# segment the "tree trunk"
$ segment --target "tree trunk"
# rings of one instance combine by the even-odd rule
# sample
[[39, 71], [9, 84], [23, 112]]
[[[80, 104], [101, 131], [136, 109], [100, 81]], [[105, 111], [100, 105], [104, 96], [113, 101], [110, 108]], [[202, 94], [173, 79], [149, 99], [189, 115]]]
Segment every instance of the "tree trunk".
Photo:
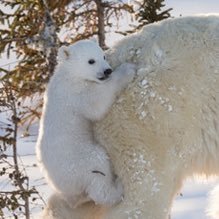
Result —
[[105, 43], [105, 27], [104, 22], [105, 18], [104, 9], [104, 2], [103, 4], [102, 0], [95, 0], [96, 5], [97, 9], [97, 14], [98, 22], [97, 26], [98, 30], [98, 38], [99, 44], [101, 48], [106, 49], [107, 47]]

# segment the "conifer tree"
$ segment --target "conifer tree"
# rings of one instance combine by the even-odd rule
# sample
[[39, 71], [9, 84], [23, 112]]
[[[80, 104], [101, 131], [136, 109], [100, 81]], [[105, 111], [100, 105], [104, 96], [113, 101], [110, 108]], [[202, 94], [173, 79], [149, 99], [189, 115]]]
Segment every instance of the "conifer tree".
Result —
[[125, 35], [136, 32], [146, 25], [152, 23], [160, 21], [171, 17], [170, 10], [171, 12], [172, 8], [164, 9], [165, 5], [165, 0], [134, 0], [134, 3], [133, 3], [137, 9], [136, 9], [134, 13], [135, 15], [135, 20], [137, 21], [137, 25], [131, 25], [132, 27], [132, 29], [125, 32], [117, 32], [122, 34]]
[[157, 22], [168, 18], [171, 16], [169, 12], [173, 9], [171, 8], [163, 10], [162, 10], [165, 6], [164, 1], [166, 0], [145, 0], [141, 1], [138, 1], [140, 8], [139, 6], [139, 10], [136, 15], [137, 17], [137, 19], [141, 25], [145, 25], [151, 23]]

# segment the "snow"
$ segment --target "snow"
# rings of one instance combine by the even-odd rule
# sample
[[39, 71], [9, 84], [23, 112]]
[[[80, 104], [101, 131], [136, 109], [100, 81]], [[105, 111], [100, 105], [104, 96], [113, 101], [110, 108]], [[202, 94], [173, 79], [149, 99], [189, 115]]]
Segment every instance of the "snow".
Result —
[[[25, 171], [27, 175], [29, 178], [29, 188], [34, 187], [36, 188], [40, 195], [42, 199], [42, 201], [38, 195], [31, 196], [37, 198], [37, 202], [32, 202], [30, 198], [30, 208], [32, 216], [31, 219], [35, 219], [39, 218], [38, 216], [39, 212], [41, 212], [45, 204], [47, 199], [52, 192], [52, 191], [48, 186], [41, 172], [39, 167], [37, 166], [37, 162], [35, 152], [35, 145], [37, 137], [38, 129], [38, 124], [34, 124], [31, 128], [29, 137], [21, 137], [23, 132], [22, 130], [19, 130], [18, 136], [19, 135], [17, 143], [17, 149], [18, 159], [21, 166], [20, 165], [21, 170], [25, 166]], [[9, 191], [13, 188], [8, 181], [8, 179], [6, 176], [2, 177], [1, 175], [0, 180], [0, 190], [3, 191]], [[6, 152], [7, 156], [12, 154], [12, 149], [13, 148], [9, 147]], [[1, 121], [5, 121], [5, 120], [1, 113], [0, 120]], [[8, 213], [7, 218], [14, 218]], [[6, 159], [11, 160], [10, 156]], [[18, 219], [22, 219], [21, 215]]]
[[184, 185], [182, 191], [182, 196], [179, 196], [175, 199], [172, 210], [172, 218], [170, 219], [185, 219], [189, 218], [194, 219], [208, 219], [208, 218], [205, 213], [208, 203], [208, 193], [217, 185], [218, 181], [216, 178], [214, 179], [208, 179], [210, 180], [204, 182], [199, 180], [191, 179], [187, 180]]
[[147, 84], [148, 84], [148, 81], [145, 79], [143, 79], [141, 83], [143, 87]]

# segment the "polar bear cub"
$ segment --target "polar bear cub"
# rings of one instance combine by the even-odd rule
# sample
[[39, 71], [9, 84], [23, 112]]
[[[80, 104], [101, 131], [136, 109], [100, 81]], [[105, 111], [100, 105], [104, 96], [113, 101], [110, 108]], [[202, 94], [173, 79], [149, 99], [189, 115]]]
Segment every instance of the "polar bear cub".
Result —
[[107, 205], [112, 205], [118, 203], [123, 198], [123, 187], [121, 181], [114, 175], [109, 158], [105, 150], [95, 141], [92, 131], [92, 122], [103, 118], [114, 101], [116, 96], [133, 78], [135, 73], [135, 69], [134, 65], [127, 63], [122, 64], [113, 72], [106, 60], [102, 49], [94, 42], [86, 40], [82, 40], [68, 47], [64, 46], [60, 48], [58, 55], [59, 63], [49, 83], [44, 99], [44, 106], [37, 145], [37, 156], [46, 174], [48, 180], [54, 188], [72, 207], [89, 200], [93, 200], [96, 204]]

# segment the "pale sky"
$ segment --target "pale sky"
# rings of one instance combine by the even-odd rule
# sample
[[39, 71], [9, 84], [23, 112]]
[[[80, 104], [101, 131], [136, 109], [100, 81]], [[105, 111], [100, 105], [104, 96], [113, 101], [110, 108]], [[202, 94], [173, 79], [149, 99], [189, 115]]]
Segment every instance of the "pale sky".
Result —
[[166, 0], [166, 5], [168, 8], [171, 7], [174, 9], [171, 12], [172, 15], [176, 17], [177, 17], [181, 14], [183, 16], [198, 14], [209, 13], [218, 13], [219, 15], [219, 0]]

